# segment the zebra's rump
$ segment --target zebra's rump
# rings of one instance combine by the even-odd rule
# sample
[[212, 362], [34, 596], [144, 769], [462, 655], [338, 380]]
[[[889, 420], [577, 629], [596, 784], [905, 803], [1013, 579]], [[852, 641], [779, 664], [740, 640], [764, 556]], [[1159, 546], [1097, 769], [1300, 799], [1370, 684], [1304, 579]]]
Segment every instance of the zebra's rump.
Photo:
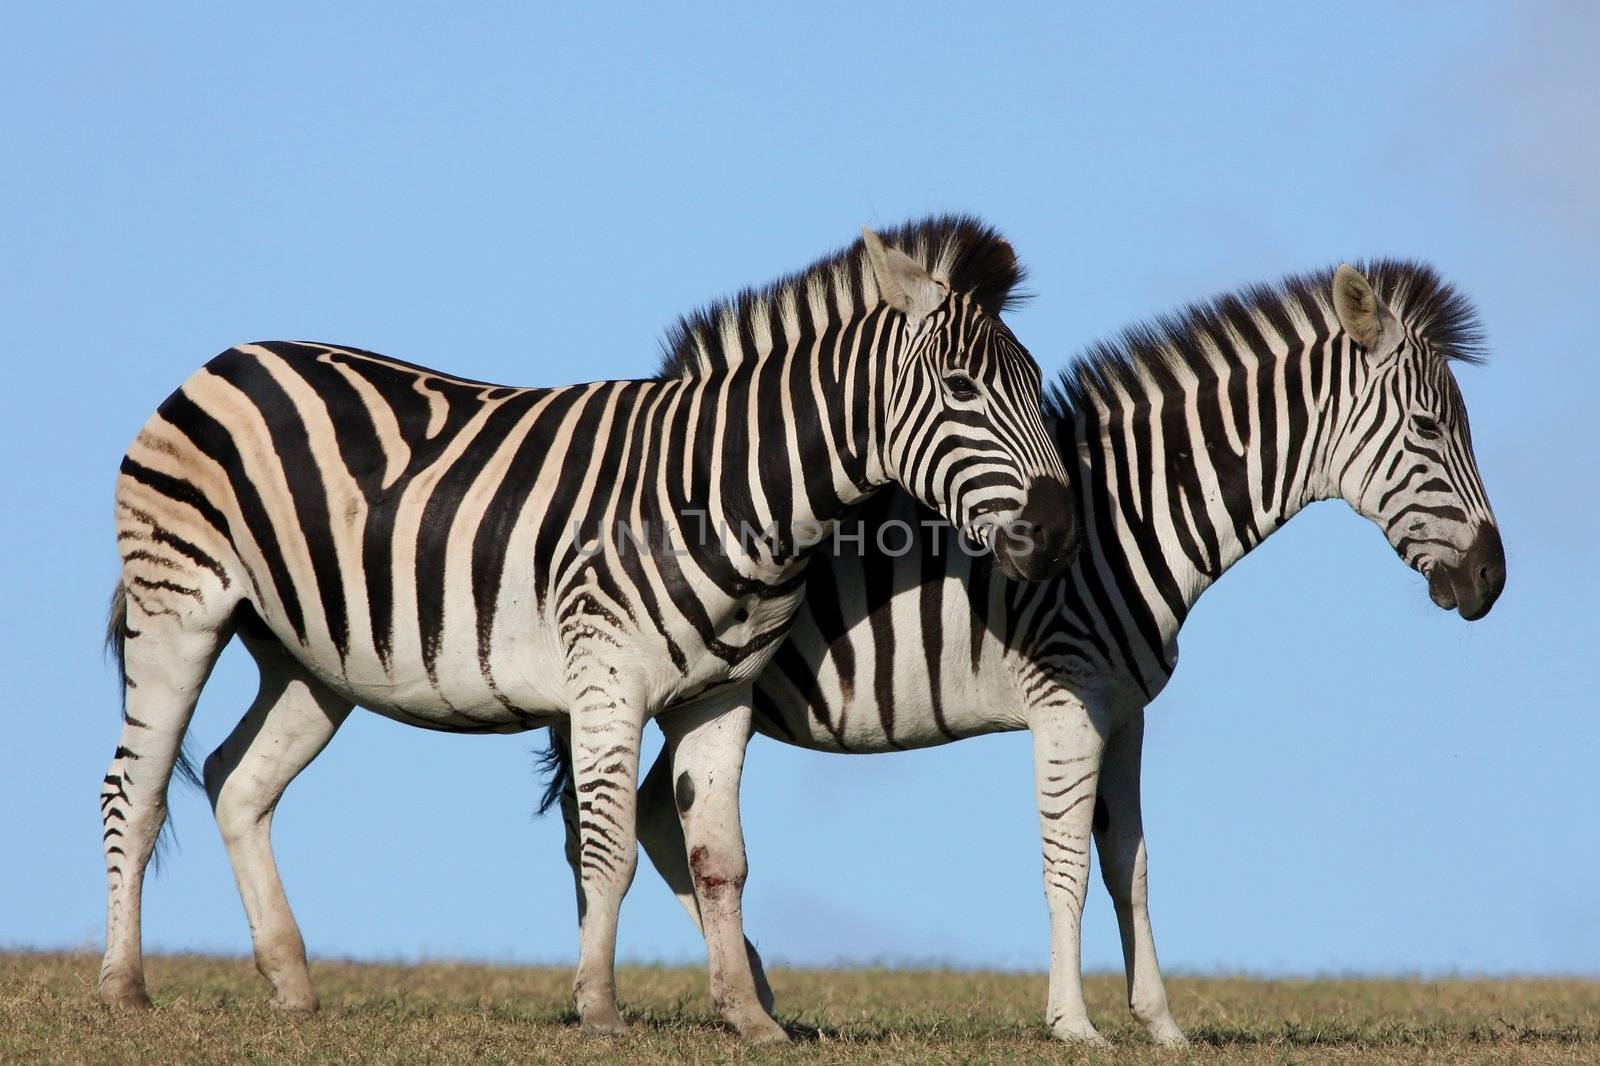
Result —
[[516, 389], [453, 378], [362, 352], [287, 341], [233, 348], [214, 359], [164, 402], [129, 449], [118, 485], [118, 521], [129, 593], [220, 627], [239, 603], [249, 603], [267, 630], [321, 679], [356, 702], [391, 716], [438, 728], [531, 728], [562, 707], [560, 658], [544, 635], [531, 552], [517, 550], [517, 534], [533, 524], [565, 482], [561, 468], [543, 459], [559, 445], [585, 389]]

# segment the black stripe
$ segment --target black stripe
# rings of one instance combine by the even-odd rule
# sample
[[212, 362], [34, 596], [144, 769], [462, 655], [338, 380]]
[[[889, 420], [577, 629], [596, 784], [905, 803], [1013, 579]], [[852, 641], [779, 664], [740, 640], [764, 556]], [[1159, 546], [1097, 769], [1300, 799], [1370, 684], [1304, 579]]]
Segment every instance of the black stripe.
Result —
[[538, 393], [521, 393], [502, 403], [481, 422], [476, 432], [433, 485], [422, 511], [412, 563], [417, 594], [418, 626], [423, 664], [430, 678], [437, 683], [436, 662], [443, 635], [446, 573], [451, 568], [450, 531], [466, 497], [509, 433], [537, 401]]
[[[243, 459], [229, 430], [180, 390], [168, 398], [158, 410], [161, 417], [189, 439], [198, 450], [220, 466], [229, 480], [230, 487], [239, 505], [243, 521], [266, 565], [271, 583], [297, 640], [303, 644], [306, 638], [305, 620], [298, 595], [265, 504], [246, 471]], [[249, 357], [231, 350], [212, 360], [206, 368], [213, 372], [232, 361]]]
[[258, 408], [283, 467], [298, 526], [305, 540], [312, 567], [312, 575], [327, 626], [342, 663], [349, 651], [349, 630], [346, 603], [328, 508], [328, 495], [303, 416], [291, 397], [256, 357], [214, 360], [210, 370], [237, 388]]
[[219, 509], [192, 484], [184, 479], [171, 476], [142, 465], [129, 457], [124, 457], [120, 466], [120, 473], [168, 498], [188, 506], [195, 510], [201, 518], [224, 538], [232, 542], [227, 521]]

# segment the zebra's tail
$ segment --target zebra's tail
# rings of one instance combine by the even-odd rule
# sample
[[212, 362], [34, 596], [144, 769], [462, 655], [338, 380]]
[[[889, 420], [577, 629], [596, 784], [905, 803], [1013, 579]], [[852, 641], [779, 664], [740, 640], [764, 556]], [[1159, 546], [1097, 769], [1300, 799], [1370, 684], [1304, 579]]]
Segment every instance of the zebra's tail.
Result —
[[[125, 646], [128, 635], [126, 612], [127, 592], [120, 578], [111, 594], [105, 639], [105, 650], [114, 657], [117, 667], [120, 709], [125, 719], [127, 682], [125, 656]], [[159, 873], [162, 859], [168, 848], [177, 844], [177, 836], [172, 813], [169, 808], [158, 835], [150, 863], [152, 871]], [[180, 748], [174, 771], [186, 784], [203, 791], [203, 782], [186, 742]]]
[[558, 803], [563, 792], [572, 780], [572, 764], [570, 748], [553, 726], [549, 731], [549, 744], [543, 752], [538, 753], [536, 763], [536, 773], [548, 778], [534, 816], [542, 816]]

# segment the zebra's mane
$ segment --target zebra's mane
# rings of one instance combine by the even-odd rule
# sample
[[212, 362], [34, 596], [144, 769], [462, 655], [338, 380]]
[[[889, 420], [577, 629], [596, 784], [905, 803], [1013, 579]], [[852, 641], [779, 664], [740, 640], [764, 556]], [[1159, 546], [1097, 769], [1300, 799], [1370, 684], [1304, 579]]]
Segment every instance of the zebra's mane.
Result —
[[[806, 306], [827, 309], [825, 315], [838, 320], [838, 305], [867, 309], [879, 299], [861, 238], [849, 246], [767, 286], [748, 289], [680, 319], [663, 337], [663, 358], [656, 375], [662, 379], [699, 377], [729, 368], [771, 350], [774, 327]], [[1011, 246], [995, 229], [969, 215], [944, 215], [913, 222], [879, 233], [885, 244], [905, 253], [954, 290], [968, 293], [988, 314], [999, 315], [1027, 297], [1016, 288], [1026, 275]]]
[[[1094, 343], [1062, 371], [1045, 395], [1046, 414], [1058, 418], [1093, 404], [1112, 400], [1119, 390], [1139, 395], [1155, 370], [1181, 366], [1198, 369], [1218, 366], [1232, 348], [1229, 336], [1257, 337], [1262, 318], [1284, 336], [1296, 336], [1295, 323], [1309, 320], [1319, 323], [1336, 321], [1332, 307], [1332, 267], [1224, 294], [1129, 328], [1111, 340]], [[1484, 361], [1484, 334], [1471, 301], [1427, 264], [1414, 261], [1385, 259], [1354, 264], [1398, 318], [1442, 359], [1477, 365]]]

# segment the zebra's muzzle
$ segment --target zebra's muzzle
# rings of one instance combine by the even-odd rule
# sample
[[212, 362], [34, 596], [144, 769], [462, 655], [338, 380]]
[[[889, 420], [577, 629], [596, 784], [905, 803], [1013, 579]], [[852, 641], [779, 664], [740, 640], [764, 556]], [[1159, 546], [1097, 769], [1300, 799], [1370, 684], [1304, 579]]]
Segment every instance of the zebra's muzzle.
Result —
[[1473, 621], [1486, 616], [1503, 590], [1506, 578], [1506, 563], [1502, 540], [1494, 524], [1485, 524], [1479, 528], [1472, 542], [1454, 566], [1435, 565], [1428, 573], [1429, 595], [1435, 604], [1445, 610], [1456, 610], [1464, 620]]
[[1038, 478], [1031, 483], [1023, 506], [1014, 519], [998, 527], [993, 551], [1000, 569], [1013, 580], [1033, 581], [1051, 578], [1062, 574], [1075, 559], [1081, 544], [1074, 497], [1062, 482], [1053, 478]]

